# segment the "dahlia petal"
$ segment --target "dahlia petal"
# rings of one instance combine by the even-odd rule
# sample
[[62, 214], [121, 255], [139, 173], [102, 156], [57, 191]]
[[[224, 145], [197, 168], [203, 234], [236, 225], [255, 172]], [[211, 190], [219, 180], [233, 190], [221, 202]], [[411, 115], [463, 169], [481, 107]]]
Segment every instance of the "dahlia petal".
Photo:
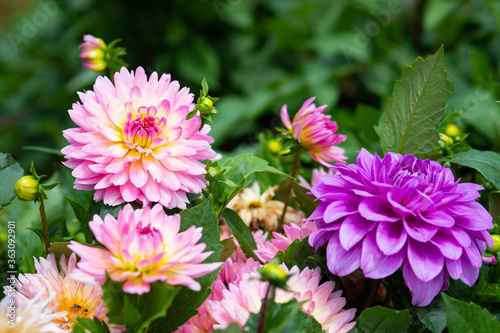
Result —
[[437, 276], [430, 280], [425, 282], [419, 279], [410, 265], [406, 261], [403, 267], [403, 276], [406, 283], [413, 295], [412, 298], [412, 304], [415, 306], [419, 306], [421, 307], [429, 305], [437, 294], [441, 291], [444, 282], [445, 276], [444, 271], [441, 271]]
[[408, 236], [402, 225], [398, 223], [386, 222], [379, 222], [376, 233], [376, 239], [378, 248], [386, 255], [392, 255], [400, 251], [407, 242]]
[[[359, 212], [362, 216], [368, 220], [372, 221], [389, 222], [395, 222], [401, 220], [401, 217], [394, 213], [387, 205], [384, 201], [376, 197], [371, 198], [366, 198], [362, 200], [359, 204], [358, 208]], [[324, 213], [327, 214], [327, 212]]]
[[129, 148], [123, 143], [119, 143], [111, 145], [103, 152], [103, 155], [115, 158], [119, 158], [125, 156], [129, 150]]
[[435, 278], [443, 270], [444, 258], [438, 249], [433, 245], [429, 243], [423, 243], [416, 241], [410, 239], [408, 243], [408, 261], [417, 278], [423, 282], [427, 282]]
[[148, 175], [146, 171], [144, 169], [142, 165], [141, 161], [135, 161], [130, 164], [129, 173], [129, 177], [131, 182], [138, 188], [140, 188], [145, 185], [148, 179]]
[[437, 226], [431, 225], [424, 222], [418, 218], [410, 215], [403, 217], [403, 223], [405, 230], [408, 234], [408, 236], [420, 242], [427, 242], [436, 234], [439, 229]]
[[474, 284], [478, 277], [479, 273], [479, 267], [472, 265], [468, 259], [464, 257], [463, 256], [460, 260], [462, 264], [461, 266], [462, 270], [462, 271], [459, 278], [466, 284], [470, 287]]
[[362, 249], [361, 244], [356, 245], [348, 251], [344, 250], [340, 242], [338, 234], [334, 234], [330, 239], [326, 250], [327, 252], [327, 265], [329, 270], [334, 274], [340, 276], [344, 276], [349, 274], [359, 268], [360, 264], [360, 260]]
[[448, 259], [455, 260], [459, 259], [462, 254], [462, 246], [453, 238], [448, 235], [439, 232], [429, 241], [433, 244], [439, 249], [444, 257]]
[[361, 258], [360, 267], [364, 274], [367, 278], [376, 279], [384, 278], [392, 274], [401, 267], [401, 265], [405, 257], [405, 251], [401, 250], [393, 255], [388, 256], [379, 250], [376, 239], [375, 232], [371, 231], [363, 240]]
[[460, 259], [456, 260], [452, 260], [446, 259], [446, 267], [447, 271], [451, 278], [455, 279], [455, 280], [459, 279], [460, 275], [461, 275], [463, 270], [462, 267], [462, 262]]
[[439, 210], [434, 211], [420, 212], [419, 211], [418, 215], [422, 220], [426, 222], [439, 227], [443, 227], [447, 228], [452, 226], [455, 224], [455, 220], [453, 217], [446, 213]]
[[343, 201], [336, 201], [329, 204], [326, 209], [324, 215], [324, 219], [326, 223], [332, 222], [340, 218], [354, 213], [357, 211], [357, 207], [355, 203]]
[[289, 115], [288, 116], [287, 106], [285, 105], [284, 104], [280, 112], [281, 120], [286, 128], [289, 129], [293, 128], [292, 127], [291, 121]]
[[339, 232], [339, 236], [340, 242], [342, 246], [345, 250], [349, 250], [361, 240], [370, 231], [377, 225], [372, 222], [365, 219], [358, 214], [354, 214], [346, 217], [341, 226]]

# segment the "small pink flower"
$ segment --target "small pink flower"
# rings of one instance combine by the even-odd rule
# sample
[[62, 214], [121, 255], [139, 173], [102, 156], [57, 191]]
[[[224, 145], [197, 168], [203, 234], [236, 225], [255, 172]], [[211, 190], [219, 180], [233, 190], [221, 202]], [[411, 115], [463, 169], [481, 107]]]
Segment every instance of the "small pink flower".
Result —
[[198, 292], [202, 286], [194, 278], [205, 275], [220, 267], [221, 263], [202, 263], [212, 252], [203, 252], [207, 245], [203, 243], [196, 244], [202, 237], [202, 228], [192, 227], [183, 232], [179, 232], [180, 226], [180, 215], [167, 216], [161, 205], [156, 205], [152, 208], [148, 207], [134, 211], [130, 203], [119, 212], [117, 220], [109, 214], [102, 220], [97, 214], [89, 225], [96, 238], [106, 249], [91, 247], [72, 241], [69, 247], [83, 259], [78, 264], [78, 268], [73, 274], [74, 279], [90, 284], [104, 284], [106, 277], [106, 272], [114, 281], [125, 281], [123, 288], [126, 293], [142, 294], [150, 291], [150, 284], [156, 281], [164, 281], [171, 285], [183, 285]]
[[295, 116], [292, 123], [289, 117], [286, 104], [281, 108], [281, 119], [286, 128], [290, 131], [294, 139], [298, 141], [303, 149], [316, 161], [328, 167], [330, 162], [336, 161], [343, 162], [348, 158], [344, 155], [345, 150], [336, 146], [336, 145], [346, 140], [346, 135], [334, 134], [338, 128], [336, 122], [330, 120], [330, 116], [323, 113], [327, 106], [316, 107], [313, 103], [315, 96], [305, 102]]
[[[319, 268], [312, 270], [306, 267], [301, 273], [296, 265], [289, 271], [284, 264], [279, 266], [292, 276], [287, 282], [288, 292], [281, 289], [276, 290], [275, 303], [285, 303], [293, 299], [303, 303], [302, 310], [316, 319], [327, 333], [340, 332], [348, 332], [356, 323], [352, 322], [356, 309], [343, 310], [346, 303], [345, 298], [341, 297], [341, 291], [333, 292], [336, 283], [330, 281], [320, 284], [321, 276]], [[245, 274], [238, 283], [228, 285], [227, 289], [223, 291], [223, 299], [219, 301], [208, 301], [211, 313], [217, 324], [213, 325], [215, 329], [223, 329], [233, 323], [238, 324], [241, 328], [245, 325], [251, 313], [258, 313], [262, 305], [262, 300], [265, 296], [268, 283], [255, 279], [250, 279], [259, 275], [255, 273]]]
[[293, 241], [297, 239], [302, 240], [310, 234], [317, 229], [314, 221], [303, 220], [301, 226], [297, 226], [296, 224], [284, 225], [283, 227], [285, 235], [273, 231], [274, 240], [263, 242], [257, 242], [257, 250], [254, 251], [257, 256], [260, 260], [264, 262], [269, 261], [280, 251], [284, 252]]
[[163, 75], [159, 78], [155, 71], [148, 79], [143, 68], [139, 67], [135, 73], [124, 68], [114, 76], [114, 85], [108, 78], [98, 77], [93, 91], [87, 91], [79, 94], [82, 104], [76, 102], [68, 113], [78, 127], [62, 131], [70, 145], [61, 150], [67, 160], [64, 164], [73, 170], [72, 174], [75, 178], [75, 188], [82, 190], [95, 190], [94, 201], [103, 200], [105, 204], [114, 206], [126, 202], [139, 202], [145, 205], [151, 202], [158, 202], [167, 208], [185, 208], [188, 201], [186, 193], [200, 193], [205, 186], [205, 165], [198, 160], [213, 159], [216, 155], [209, 145], [214, 140], [207, 135], [210, 129], [207, 124], [200, 129], [201, 121], [199, 114], [186, 121], [187, 114], [194, 109], [193, 96], [187, 88], [180, 89], [179, 83], [171, 80], [170, 75]]
[[105, 51], [107, 47], [103, 40], [87, 34], [88, 35], [84, 35], [84, 42], [79, 47], [82, 51], [79, 57], [83, 60], [83, 66], [91, 70], [96, 71], [101, 71], [105, 69], [107, 65], [107, 62], [105, 58]]

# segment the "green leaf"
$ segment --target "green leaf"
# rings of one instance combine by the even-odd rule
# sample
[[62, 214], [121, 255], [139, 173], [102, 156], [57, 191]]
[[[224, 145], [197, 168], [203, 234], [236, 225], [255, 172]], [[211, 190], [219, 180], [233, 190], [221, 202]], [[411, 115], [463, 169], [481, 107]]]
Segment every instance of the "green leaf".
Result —
[[472, 295], [472, 300], [476, 303], [483, 305], [491, 303], [500, 303], [500, 265], [497, 264], [493, 266], [483, 265], [480, 270], [480, 275], [478, 280], [477, 285]]
[[26, 228], [26, 229], [34, 232], [39, 238], [41, 242], [42, 246], [46, 247], [45, 246], [45, 243], [43, 231], [38, 228], [32, 227], [28, 227], [30, 228]]
[[496, 191], [494, 192], [490, 192], [489, 195], [489, 212], [490, 214], [493, 218], [495, 221], [495, 218], [500, 216], [500, 192]]
[[[286, 303], [277, 303], [270, 300], [266, 314], [263, 332], [267, 332], [300, 333], [319, 333], [323, 331], [321, 326], [314, 317], [308, 315], [301, 310], [302, 303], [297, 302], [297, 300], [293, 299]], [[257, 314], [251, 313], [246, 325], [249, 329], [250, 332], [257, 332], [259, 321], [261, 314]]]
[[309, 245], [308, 241], [308, 237], [301, 240], [296, 239], [290, 244], [284, 252], [283, 257], [283, 261], [287, 267], [291, 269], [295, 264], [301, 270], [306, 267], [314, 268], [318, 266], [317, 261], [311, 258], [316, 254], [314, 248]]
[[[153, 322], [150, 326], [148, 333], [153, 332], [172, 332], [196, 314], [199, 307], [210, 294], [212, 285], [219, 270], [217, 270], [209, 274], [196, 279], [201, 285], [201, 291], [197, 292], [186, 287], [182, 287], [176, 296], [171, 307], [168, 310], [166, 316]], [[199, 205], [192, 208], [181, 212], [181, 231], [185, 230], [192, 226], [203, 227], [203, 235], [199, 243], [203, 243], [207, 244], [206, 250], [215, 252], [203, 262], [209, 263], [218, 261], [222, 252], [223, 247], [219, 244], [220, 238], [220, 229], [217, 216], [212, 209], [210, 198]]]
[[86, 329], [93, 333], [109, 333], [110, 331], [108, 327], [105, 322], [100, 320], [96, 317], [95, 316], [93, 320], [89, 318], [79, 318], [77, 319], [77, 323], [78, 324], [73, 327], [73, 333], [84, 333]]
[[53, 242], [55, 243], [51, 243], [49, 249], [49, 253], [54, 253], [57, 261], [61, 256], [63, 253], [65, 256], [65, 258], [69, 258], [73, 252], [68, 248], [69, 242]]
[[295, 195], [293, 200], [298, 203], [300, 210], [307, 216], [311, 215], [315, 209], [316, 209], [320, 202], [315, 200], [316, 198], [312, 195], [306, 194], [311, 191], [299, 185], [296, 180], [291, 180], [290, 183], [292, 187], [293, 191]]
[[411, 66], [405, 66], [400, 80], [396, 81], [392, 97], [388, 100], [385, 112], [385, 119], [383, 129], [380, 136], [384, 153], [395, 152], [405, 155], [412, 154], [419, 158], [427, 158], [433, 154], [435, 145], [439, 139], [439, 135], [436, 129], [439, 122], [445, 115], [444, 107], [451, 94], [449, 90], [450, 82], [447, 78], [447, 71], [444, 70], [443, 59], [444, 50], [442, 45], [437, 53], [424, 60], [419, 56]]
[[236, 324], [230, 324], [226, 329], [216, 330], [213, 332], [226, 333], [239, 333], [246, 332], [246, 331], [242, 329]]
[[232, 209], [227, 208], [222, 211], [221, 216], [224, 220], [228, 226], [231, 232], [238, 242], [242, 250], [248, 258], [253, 258], [258, 261], [258, 259], [253, 250], [257, 249], [256, 243], [252, 233], [248, 226], [244, 223], [240, 216]]
[[431, 331], [435, 333], [441, 333], [446, 326], [446, 312], [442, 297], [439, 295], [434, 298], [434, 300], [428, 306], [424, 307], [412, 307], [412, 311], [414, 311], [425, 326]]
[[59, 227], [53, 237], [50, 238], [50, 242], [52, 243], [54, 242], [58, 242], [62, 239], [68, 236], [68, 231], [65, 218], [63, 219]]
[[410, 315], [408, 310], [401, 311], [379, 306], [376, 306], [363, 310], [358, 319], [355, 327], [349, 332], [354, 333], [384, 333], [388, 332], [395, 333], [399, 332], [404, 333], [408, 332], [408, 328], [410, 327]]
[[14, 188], [15, 183], [24, 175], [24, 171], [22, 167], [14, 160], [10, 154], [0, 153], [0, 209], [10, 204], [16, 196]]
[[115, 282], [108, 277], [110, 276], [106, 276], [106, 282], [101, 286], [103, 291], [103, 300], [106, 306], [109, 310], [107, 314], [108, 320], [109, 318], [109, 323], [121, 325], [124, 324], [124, 315], [123, 311], [124, 305], [124, 293], [122, 289], [124, 283]]
[[[285, 176], [289, 176], [279, 170], [269, 165], [267, 161], [257, 157], [250, 153], [247, 153], [227, 160], [221, 168], [228, 168], [223, 175], [221, 180], [213, 184], [213, 198], [212, 202], [215, 212], [219, 215], [220, 213], [231, 199], [242, 189], [249, 184], [249, 176], [258, 172], [265, 172], [279, 174]], [[234, 187], [228, 187], [223, 184], [228, 181], [237, 185]]]
[[475, 169], [480, 173], [498, 189], [500, 189], [500, 154], [492, 151], [481, 151], [474, 149], [454, 155], [451, 159], [440, 159], [439, 162], [446, 161]]
[[93, 236], [93, 234], [88, 224], [92, 218], [91, 210], [92, 208], [92, 201], [91, 201], [89, 209], [85, 209], [82, 205], [74, 201], [67, 197], [63, 197], [71, 206], [76, 218], [79, 223], [83, 233], [84, 233], [86, 242], [91, 243]]
[[472, 303], [466, 303], [460, 300], [454, 299], [443, 293], [442, 294], [443, 300], [446, 308], [447, 318], [447, 328], [450, 333], [458, 332], [463, 333], [496, 332], [500, 332], [500, 321], [487, 310], [482, 308], [476, 304]]
[[220, 241], [220, 243], [223, 247], [223, 250], [220, 257], [218, 261], [221, 262], [225, 262], [231, 255], [233, 253], [237, 250], [237, 247], [234, 241], [234, 237], [230, 237]]

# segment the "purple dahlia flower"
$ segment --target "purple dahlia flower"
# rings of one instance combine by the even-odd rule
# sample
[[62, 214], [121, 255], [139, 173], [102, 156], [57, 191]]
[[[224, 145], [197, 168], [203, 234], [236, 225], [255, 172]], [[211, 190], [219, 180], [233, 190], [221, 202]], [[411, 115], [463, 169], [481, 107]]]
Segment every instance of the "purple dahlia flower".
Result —
[[321, 203], [309, 218], [315, 220], [318, 229], [309, 236], [309, 244], [317, 248], [327, 243], [327, 266], [331, 272], [340, 276], [345, 276], [360, 268], [366, 277], [374, 279], [384, 278], [392, 274], [402, 266], [404, 280], [413, 294], [412, 305], [427, 306], [441, 290], [447, 289], [450, 275], [453, 279], [459, 279], [470, 286], [477, 280], [479, 269], [482, 263], [481, 254], [486, 250], [486, 243], [491, 246], [494, 242], [487, 230], [493, 227], [491, 216], [482, 205], [475, 201], [483, 187], [472, 183], [460, 183], [455, 180], [451, 170], [434, 161], [418, 159], [411, 155], [402, 156], [396, 153], [389, 153], [382, 159], [362, 148], [354, 165], [335, 165], [341, 175], [325, 175], [310, 189]]

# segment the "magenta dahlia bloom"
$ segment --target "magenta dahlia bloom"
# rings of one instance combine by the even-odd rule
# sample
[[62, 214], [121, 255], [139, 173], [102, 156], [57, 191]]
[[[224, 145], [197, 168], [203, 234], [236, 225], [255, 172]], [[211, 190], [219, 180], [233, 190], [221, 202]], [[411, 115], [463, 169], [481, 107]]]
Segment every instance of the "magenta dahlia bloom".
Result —
[[117, 220], [110, 213], [102, 220], [97, 214], [89, 225], [96, 238], [106, 249], [88, 246], [72, 241], [68, 247], [81, 257], [76, 269], [71, 276], [76, 280], [92, 285], [103, 284], [106, 279], [106, 272], [114, 281], [125, 281], [123, 288], [126, 293], [142, 294], [150, 291], [150, 284], [157, 281], [164, 281], [171, 285], [183, 285], [198, 292], [202, 286], [194, 278], [205, 275], [220, 267], [221, 263], [201, 263], [213, 253], [204, 251], [207, 245], [203, 243], [197, 244], [202, 236], [202, 228], [191, 227], [180, 233], [180, 215], [167, 216], [161, 205], [134, 210], [129, 203], [119, 212]]
[[315, 220], [318, 229], [309, 236], [309, 244], [317, 248], [327, 243], [327, 266], [332, 273], [344, 276], [360, 268], [366, 277], [374, 279], [384, 278], [392, 274], [402, 266], [403, 275], [407, 285], [413, 294], [412, 305], [427, 306], [437, 294], [448, 287], [449, 277], [460, 279], [470, 287], [476, 281], [482, 261], [481, 254], [486, 250], [486, 243], [493, 244], [493, 240], [487, 230], [493, 227], [491, 216], [482, 205], [475, 201], [482, 187], [471, 183], [458, 183], [450, 170], [433, 161], [418, 159], [411, 155], [404, 156], [394, 153], [387, 153], [383, 159], [362, 149], [357, 158], [357, 164], [335, 165], [341, 175], [328, 175], [321, 177], [317, 184], [312, 187], [312, 193], [322, 202], [309, 218]]
[[67, 160], [64, 164], [73, 169], [72, 175], [76, 178], [75, 188], [83, 190], [95, 190], [94, 200], [98, 201], [103, 200], [105, 204], [112, 205], [137, 201], [143, 204], [158, 202], [168, 208], [185, 208], [188, 201], [186, 193], [200, 193], [205, 186], [205, 165], [198, 160], [213, 159], [216, 155], [209, 145], [214, 140], [207, 135], [211, 127], [205, 125], [200, 131], [201, 119], [199, 114], [186, 121], [186, 115], [194, 109], [193, 96], [187, 88], [180, 89], [179, 83], [171, 80], [170, 75], [163, 75], [159, 78], [155, 71], [148, 80], [143, 68], [139, 67], [135, 73], [124, 68], [114, 76], [114, 85], [107, 77], [98, 77], [93, 91], [78, 94], [83, 104], [75, 103], [69, 113], [71, 118], [80, 127], [64, 130], [63, 134], [70, 144], [62, 150]]
[[347, 158], [344, 150], [336, 145], [346, 140], [346, 135], [335, 134], [338, 128], [337, 123], [329, 120], [331, 116], [323, 113], [327, 106], [325, 105], [318, 107], [313, 103], [315, 97], [311, 97], [305, 102], [295, 116], [292, 123], [289, 117], [286, 104], [281, 108], [281, 119], [286, 128], [290, 131], [294, 139], [298, 141], [303, 149], [316, 161], [328, 167], [332, 165], [328, 164], [333, 161], [344, 162]]

